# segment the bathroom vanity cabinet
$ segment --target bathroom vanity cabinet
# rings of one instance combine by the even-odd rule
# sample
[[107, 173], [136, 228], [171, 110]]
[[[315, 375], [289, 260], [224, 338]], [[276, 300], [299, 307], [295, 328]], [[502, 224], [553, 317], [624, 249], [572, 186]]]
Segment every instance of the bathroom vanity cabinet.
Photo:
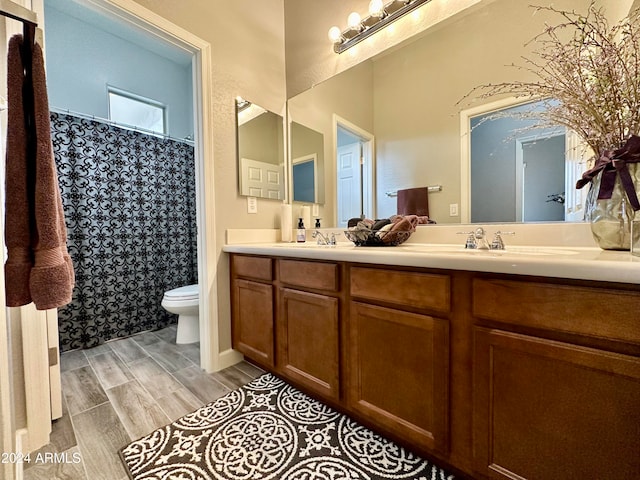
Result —
[[473, 280], [472, 305], [474, 318], [473, 412], [474, 470], [492, 478], [510, 479], [515, 478], [638, 478], [640, 474], [640, 342], [640, 296], [637, 287], [622, 286], [615, 288], [567, 285], [557, 281], [524, 281], [500, 278], [480, 277]]
[[348, 347], [345, 373], [348, 386], [346, 397], [349, 408], [376, 424], [382, 425], [413, 445], [443, 453], [448, 451], [448, 404], [450, 275], [418, 273], [411, 271], [396, 271], [386, 268], [362, 267], [350, 266], [349, 271], [350, 315], [348, 325]]
[[361, 263], [232, 253], [233, 346], [251, 360], [413, 450], [474, 478], [523, 479], [572, 478], [638, 478], [640, 469], [640, 285]]
[[234, 348], [248, 357], [266, 368], [272, 369], [275, 365], [274, 323], [273, 274], [273, 260], [269, 258], [242, 256], [234, 256], [232, 263], [232, 339]]
[[278, 261], [278, 314], [276, 319], [277, 331], [277, 367], [285, 376], [324, 398], [338, 403], [340, 398], [340, 331], [342, 324], [340, 320], [340, 266], [334, 263], [282, 259]]

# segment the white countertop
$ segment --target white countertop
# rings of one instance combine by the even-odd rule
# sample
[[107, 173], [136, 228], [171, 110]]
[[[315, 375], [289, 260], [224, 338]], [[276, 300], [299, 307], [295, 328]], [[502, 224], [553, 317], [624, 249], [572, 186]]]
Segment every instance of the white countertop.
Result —
[[504, 251], [466, 250], [461, 245], [449, 244], [416, 243], [410, 242], [394, 247], [357, 247], [350, 243], [340, 243], [336, 246], [319, 246], [312, 240], [305, 243], [285, 243], [269, 242], [228, 244], [223, 247], [224, 252], [263, 255], [390, 265], [448, 269], [590, 280], [640, 284], [640, 257], [631, 255], [630, 252], [606, 251], [594, 247], [534, 246], [519, 245], [507, 247]]

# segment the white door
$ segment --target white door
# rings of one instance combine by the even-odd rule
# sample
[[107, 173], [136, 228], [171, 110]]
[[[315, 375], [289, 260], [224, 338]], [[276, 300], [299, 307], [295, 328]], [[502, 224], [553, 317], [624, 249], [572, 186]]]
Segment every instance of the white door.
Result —
[[338, 196], [337, 201], [338, 223], [338, 227], [346, 227], [348, 219], [361, 216], [361, 193], [360, 156], [361, 147], [359, 142], [337, 148], [337, 188]]
[[561, 199], [565, 192], [566, 185], [565, 178], [565, 134], [525, 141], [516, 142], [522, 150], [521, 154], [523, 171], [522, 176], [522, 222], [538, 222], [561, 221], [565, 219], [565, 209]]
[[283, 180], [284, 168], [280, 166], [269, 163], [252, 160], [253, 159], [241, 158], [241, 194], [247, 196], [282, 200], [284, 197], [284, 184]]

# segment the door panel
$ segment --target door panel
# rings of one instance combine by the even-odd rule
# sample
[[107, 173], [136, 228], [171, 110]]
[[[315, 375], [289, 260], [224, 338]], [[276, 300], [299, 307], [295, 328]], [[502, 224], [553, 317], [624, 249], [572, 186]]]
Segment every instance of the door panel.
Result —
[[637, 478], [640, 471], [639, 441], [640, 437], [640, 359], [598, 350], [495, 330], [475, 328], [474, 383], [474, 464], [476, 471], [491, 478], [504, 479], [522, 478], [535, 479]]

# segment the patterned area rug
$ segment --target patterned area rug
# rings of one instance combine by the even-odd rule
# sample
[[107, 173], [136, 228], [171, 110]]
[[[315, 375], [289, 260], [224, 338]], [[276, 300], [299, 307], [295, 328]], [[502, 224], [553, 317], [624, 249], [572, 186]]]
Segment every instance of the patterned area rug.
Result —
[[120, 453], [131, 478], [135, 480], [267, 480], [271, 479], [292, 480], [364, 480], [385, 479], [452, 480], [452, 475], [355, 422], [348, 417], [305, 395], [272, 374], [267, 373], [241, 388], [124, 447]]

